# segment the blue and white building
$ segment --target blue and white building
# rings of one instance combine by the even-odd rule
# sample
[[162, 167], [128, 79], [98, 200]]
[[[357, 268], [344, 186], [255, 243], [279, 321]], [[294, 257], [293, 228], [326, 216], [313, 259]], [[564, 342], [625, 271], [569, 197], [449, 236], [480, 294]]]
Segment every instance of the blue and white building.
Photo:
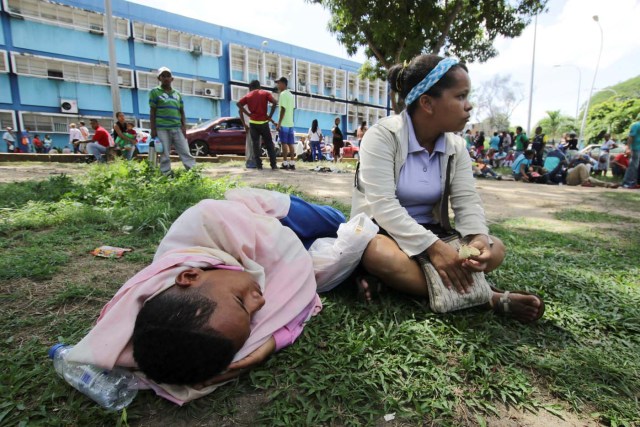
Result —
[[[272, 88], [278, 76], [286, 76], [296, 99], [294, 118], [297, 131], [306, 132], [314, 118], [325, 132], [332, 128], [335, 117], [341, 117], [344, 134], [353, 133], [363, 119], [371, 124], [389, 113], [388, 92], [386, 81], [360, 79], [357, 72], [361, 64], [278, 41], [170, 13], [121, 0], [113, 0], [113, 15], [121, 109], [129, 119], [135, 119], [139, 127], [149, 127], [148, 91], [158, 85], [156, 70], [161, 66], [168, 66], [174, 74], [173, 86], [183, 94], [188, 123], [193, 124], [222, 116], [237, 116], [236, 102], [248, 92], [248, 82], [259, 79], [265, 88]], [[103, 0], [64, 0], [57, 2], [42, 0], [3, 0], [0, 15], [0, 124], [40, 135], [50, 134], [58, 147], [68, 144], [68, 124], [97, 117], [108, 130], [113, 126], [114, 114], [110, 88], [104, 6]], [[0, 142], [0, 151], [6, 151], [5, 143]]]

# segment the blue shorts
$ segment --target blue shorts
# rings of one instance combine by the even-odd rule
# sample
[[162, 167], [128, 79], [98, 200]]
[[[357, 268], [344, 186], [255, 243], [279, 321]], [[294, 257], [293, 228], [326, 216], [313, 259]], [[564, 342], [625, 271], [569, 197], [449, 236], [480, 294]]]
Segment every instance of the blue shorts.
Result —
[[295, 144], [294, 135], [294, 128], [292, 127], [285, 127], [281, 126], [278, 133], [279, 133], [279, 139], [282, 144], [294, 145]]
[[305, 201], [295, 196], [290, 196], [291, 202], [290, 209], [286, 217], [280, 219], [281, 224], [293, 230], [303, 243], [307, 250], [317, 238], [328, 237], [337, 237], [337, 231], [340, 224], [346, 222], [345, 216], [338, 210], [330, 206], [313, 204]]

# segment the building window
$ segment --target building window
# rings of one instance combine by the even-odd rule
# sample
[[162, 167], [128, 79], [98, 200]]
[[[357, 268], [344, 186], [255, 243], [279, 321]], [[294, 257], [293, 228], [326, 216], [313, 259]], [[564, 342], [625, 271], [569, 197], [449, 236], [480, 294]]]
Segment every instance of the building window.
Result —
[[253, 80], [259, 80], [262, 86], [271, 88], [275, 86], [275, 82], [279, 77], [284, 76], [289, 79], [289, 88], [293, 89], [294, 85], [293, 79], [294, 73], [294, 60], [292, 58], [274, 53], [235, 44], [229, 44], [229, 60], [230, 80], [232, 81], [248, 83]]
[[[197, 96], [218, 99], [224, 99], [224, 86], [222, 83], [177, 77], [174, 77], [171, 87], [183, 95], [188, 96]], [[137, 88], [151, 90], [159, 85], [156, 73], [136, 71]]]
[[235, 85], [231, 85], [231, 100], [236, 102], [246, 95], [249, 91], [248, 87], [239, 86]]
[[0, 73], [8, 73], [9, 71], [9, 66], [7, 52], [3, 50], [0, 50]]
[[24, 129], [28, 129], [32, 133], [44, 133], [69, 134], [69, 126], [72, 122], [77, 124], [83, 120], [88, 127], [91, 118], [97, 118], [101, 126], [108, 130], [113, 129], [115, 119], [110, 117], [84, 116], [73, 116], [58, 114], [38, 113], [20, 111], [21, 122]]
[[330, 101], [330, 100], [314, 98], [309, 96], [297, 95], [296, 98], [296, 108], [303, 110], [305, 110], [336, 115], [347, 115], [347, 104], [343, 102]]
[[[104, 33], [105, 23], [105, 15], [100, 13], [44, 0], [4, 0], [4, 8], [10, 15], [33, 21], [40, 22], [62, 27], [85, 31], [100, 35]], [[116, 37], [125, 39], [130, 37], [129, 22], [126, 18], [113, 17], [114, 31]]]
[[162, 46], [172, 49], [182, 50], [190, 52], [196, 56], [204, 55], [215, 56], [221, 56], [222, 52], [222, 42], [218, 40], [157, 26], [136, 21], [133, 24], [133, 33], [134, 39], [144, 43]]
[[7, 110], [0, 110], [0, 130], [4, 131], [9, 125], [11, 127], [15, 130], [17, 126], [16, 125], [15, 116], [13, 111]]
[[[109, 85], [109, 69], [107, 65], [100, 65], [75, 62], [59, 59], [41, 56], [37, 56], [12, 52], [11, 57], [14, 72], [19, 75], [42, 78], [62, 79], [66, 81], [91, 84], [104, 85]], [[122, 87], [133, 87], [133, 70], [118, 69], [118, 84]]]

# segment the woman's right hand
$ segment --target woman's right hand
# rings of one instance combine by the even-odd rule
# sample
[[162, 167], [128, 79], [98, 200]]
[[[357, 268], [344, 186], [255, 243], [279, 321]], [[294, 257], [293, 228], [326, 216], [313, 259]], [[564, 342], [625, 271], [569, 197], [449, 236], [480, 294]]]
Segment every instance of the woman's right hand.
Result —
[[450, 289], [453, 287], [460, 294], [470, 293], [473, 285], [473, 280], [470, 272], [462, 267], [464, 260], [459, 259], [457, 251], [447, 244], [440, 240], [437, 241], [426, 250], [432, 264], [442, 279], [446, 287]]

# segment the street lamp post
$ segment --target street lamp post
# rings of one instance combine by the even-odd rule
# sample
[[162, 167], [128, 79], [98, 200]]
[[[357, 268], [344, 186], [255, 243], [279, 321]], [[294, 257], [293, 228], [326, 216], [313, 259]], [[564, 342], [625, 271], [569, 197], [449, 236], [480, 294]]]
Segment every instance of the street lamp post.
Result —
[[579, 108], [579, 104], [581, 88], [581, 72], [580, 68], [574, 65], [568, 64], [558, 64], [553, 66], [555, 67], [553, 68], [562, 67], [571, 67], [575, 68], [578, 72], [579, 79], [578, 80], [578, 87], [576, 105], [575, 118], [578, 119]]
[[580, 133], [579, 140], [582, 145], [584, 138], [584, 131], [588, 114], [590, 103], [594, 88], [595, 82], [597, 75], [602, 52], [603, 48], [603, 31], [600, 23], [598, 15], [594, 15], [593, 19], [598, 25], [600, 32], [600, 47], [597, 62], [589, 95], [585, 108], [583, 115]]
[[527, 133], [531, 135], [531, 125], [532, 105], [533, 91], [534, 79], [535, 63], [536, 49], [537, 27], [537, 13], [535, 17], [534, 32], [534, 36], [532, 57], [531, 70], [530, 82], [529, 99], [528, 113], [527, 128]]

